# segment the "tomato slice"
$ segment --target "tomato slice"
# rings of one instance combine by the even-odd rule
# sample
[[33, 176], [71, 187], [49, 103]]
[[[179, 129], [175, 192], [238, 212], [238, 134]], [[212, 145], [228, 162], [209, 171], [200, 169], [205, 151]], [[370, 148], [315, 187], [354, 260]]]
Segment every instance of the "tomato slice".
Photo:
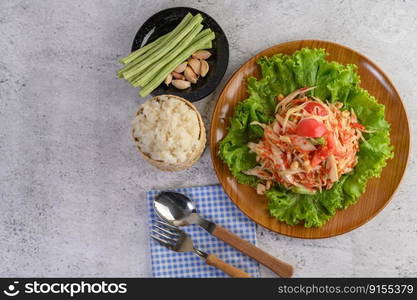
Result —
[[321, 153], [317, 152], [316, 152], [313, 157], [311, 161], [311, 167], [313, 167], [313, 168], [320, 164], [324, 159], [322, 158]]
[[365, 128], [362, 124], [358, 123], [353, 123], [351, 124], [352, 128], [357, 128], [362, 131], [366, 129]]
[[313, 168], [319, 164], [323, 161], [331, 154], [337, 155], [336, 142], [335, 144], [334, 136], [330, 133], [326, 133], [325, 135], [326, 141], [326, 145], [321, 147], [318, 151], [316, 151], [312, 159], [311, 164]]
[[321, 116], [325, 116], [327, 115], [327, 111], [326, 110], [320, 103], [314, 102], [308, 102], [304, 108], [304, 109], [311, 114], [315, 114]]
[[311, 165], [313, 168], [319, 164], [323, 161], [329, 156], [330, 152], [329, 148], [326, 146], [323, 147], [317, 151], [315, 153], [312, 159], [311, 164]]
[[302, 120], [298, 123], [296, 128], [295, 133], [300, 136], [307, 137], [316, 138], [324, 136], [327, 131], [326, 128], [323, 123], [320, 122], [314, 119], [306, 119]]

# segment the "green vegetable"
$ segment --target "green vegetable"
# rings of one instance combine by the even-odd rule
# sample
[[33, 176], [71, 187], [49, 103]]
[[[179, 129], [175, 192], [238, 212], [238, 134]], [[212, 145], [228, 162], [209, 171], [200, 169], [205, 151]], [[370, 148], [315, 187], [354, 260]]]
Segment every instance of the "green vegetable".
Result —
[[124, 73], [133, 69], [150, 56], [154, 53], [160, 49], [161, 44], [164, 44], [166, 40], [170, 38], [185, 27], [193, 17], [191, 13], [187, 13], [187, 14], [181, 21], [174, 30], [162, 36], [155, 41], [133, 52], [126, 57], [119, 60], [121, 63], [128, 64], [118, 71], [118, 77], [122, 78]]
[[203, 19], [201, 15], [202, 14], [198, 14], [192, 18], [181, 30], [176, 31], [179, 25], [177, 27], [173, 32], [172, 36], [170, 36], [165, 40], [161, 43], [157, 50], [148, 57], [144, 58], [142, 62], [138, 63], [136, 67], [135, 67], [130, 70], [123, 73], [123, 78], [127, 79], [145, 70], [149, 66], [159, 60], [165, 55], [171, 51], [179, 42], [197, 26], [200, 24]]
[[[155, 52], [162, 41], [165, 40], [169, 33], [166, 34], [162, 36], [154, 42], [141, 48], [140, 48], [134, 52], [130, 53], [133, 54], [155, 43], [157, 43], [156, 44], [142, 52], [142, 53], [136, 55], [131, 59], [133, 60], [127, 60], [129, 61], [124, 67], [117, 71], [117, 77], [122, 78], [123, 78], [123, 73], [124, 73], [135, 68], [138, 64], [142, 62], [143, 55], [139, 59], [138, 57], [143, 54], [149, 55]], [[130, 56], [128, 56], [123, 59], [126, 59]], [[122, 59], [119, 61], [122, 62]]]
[[[162, 42], [168, 37], [169, 37], [170, 33], [167, 33], [151, 43], [148, 44], [142, 47], [131, 53], [127, 56], [119, 60], [119, 62], [124, 64], [128, 64], [133, 61], [138, 57], [143, 54], [149, 50], [154, 48]], [[191, 13], [189, 16], [191, 17]]]
[[322, 137], [318, 137], [320, 138], [311, 138], [309, 139], [312, 144], [315, 145], [324, 145], [325, 143], [325, 139]]
[[192, 54], [198, 50], [202, 49], [202, 47], [206, 46], [208, 42], [212, 41], [216, 37], [213, 31], [189, 46], [184, 50], [174, 59], [166, 65], [163, 68], [146, 86], [142, 88], [139, 94], [142, 98], [150, 94], [149, 93], [161, 84], [169, 73], [171, 73], [175, 68]]
[[[324, 225], [339, 209], [344, 209], [357, 202], [360, 196], [365, 190], [368, 179], [379, 176], [388, 159], [392, 158], [393, 154], [389, 136], [390, 124], [385, 120], [384, 113], [385, 107], [381, 104], [365, 90], [359, 87], [360, 79], [355, 65], [345, 65], [325, 60], [326, 52], [322, 49], [311, 49], [305, 48], [296, 52], [291, 56], [279, 54], [269, 57], [263, 57], [258, 60], [262, 73], [262, 78], [258, 80], [254, 78], [248, 78], [248, 89], [249, 97], [237, 105], [234, 115], [230, 121], [230, 127], [227, 135], [220, 143], [220, 157], [227, 165], [239, 183], [255, 186], [260, 181], [256, 177], [243, 174], [242, 171], [252, 168], [257, 165], [255, 154], [250, 152], [247, 143], [251, 141], [256, 142], [263, 136], [263, 129], [259, 126], [249, 124], [254, 121], [268, 123], [273, 120], [273, 114], [276, 103], [274, 99], [277, 95], [282, 94], [286, 95], [299, 88], [307, 86], [317, 86], [310, 94], [330, 102], [340, 101], [344, 103], [344, 109], [354, 109], [360, 123], [374, 133], [364, 133], [365, 142], [361, 143], [358, 155], [358, 163], [352, 172], [343, 176], [331, 189], [310, 194], [300, 190], [289, 190], [277, 184], [265, 193], [269, 201], [268, 207], [272, 216], [290, 225], [295, 225], [301, 222], [307, 227], [316, 227]], [[315, 139], [316, 144], [324, 142], [319, 139]]]
[[[161, 70], [164, 65], [173, 60], [177, 56], [188, 46], [194, 42], [196, 37], [201, 36], [197, 34], [199, 34], [203, 27], [200, 23], [199, 25], [195, 26], [193, 30], [169, 53], [162, 59], [158, 62], [152, 66], [151, 70], [147, 70], [147, 71], [144, 75], [140, 76], [134, 81], [133, 86], [144, 86]], [[202, 32], [204, 34], [211, 32], [210, 28]]]
[[316, 192], [312, 190], [309, 190], [303, 187], [299, 187], [295, 186], [296, 187], [292, 187], [291, 190], [292, 192], [300, 194], [314, 195]]
[[[134, 87], [143, 86], [148, 83], [150, 82], [150, 80], [154, 78], [156, 74], [160, 72], [163, 66], [167, 64], [167, 62], [171, 61], [173, 59], [169, 60], [165, 58], [162, 61], [162, 63], [158, 63], [158, 66], [152, 66], [149, 70], [148, 68], [147, 74], [142, 74], [135, 76], [133, 80], [131, 82]], [[211, 33], [213, 31], [210, 29], [206, 29], [199, 32], [190, 42], [188, 38], [188, 44], [193, 44], [205, 36]], [[213, 42], [209, 41], [199, 49], [198, 50], [210, 48], [212, 48], [212, 43]], [[178, 47], [181, 47], [180, 52], [175, 49], [173, 51], [177, 52], [177, 56], [184, 48], [185, 43], [183, 43]], [[189, 33], [193, 35], [193, 32]], [[175, 58], [175, 56], [171, 57]]]
[[209, 42], [202, 46], [202, 48], [198, 50], [206, 49], [210, 49], [214, 46], [212, 46], [212, 41], [209, 41]]

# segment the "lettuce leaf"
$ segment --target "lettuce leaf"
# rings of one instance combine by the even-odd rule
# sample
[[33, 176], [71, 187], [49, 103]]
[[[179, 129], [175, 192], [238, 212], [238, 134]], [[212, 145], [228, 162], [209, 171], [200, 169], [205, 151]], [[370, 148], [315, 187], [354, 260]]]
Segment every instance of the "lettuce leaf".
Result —
[[322, 49], [313, 49], [305, 48], [296, 52], [291, 56], [280, 54], [269, 57], [263, 57], [258, 60], [262, 74], [262, 78], [258, 80], [252, 77], [248, 79], [248, 88], [249, 97], [237, 105], [235, 112], [230, 121], [230, 127], [226, 136], [220, 143], [220, 150], [219, 155], [226, 164], [239, 183], [255, 186], [259, 180], [254, 176], [245, 175], [241, 172], [257, 165], [255, 154], [250, 153], [247, 143], [251, 141], [255, 142], [263, 136], [263, 130], [258, 126], [249, 124], [253, 121], [268, 123], [272, 121], [275, 104], [274, 98], [280, 94], [286, 95], [299, 88], [307, 86], [317, 86], [309, 93], [329, 102], [340, 101], [344, 103], [344, 108], [354, 110], [359, 120], [371, 133], [364, 134], [365, 141], [361, 143], [358, 155], [358, 164], [351, 173], [344, 176], [330, 189], [313, 195], [296, 193], [277, 184], [265, 194], [269, 200], [268, 208], [272, 216], [290, 225], [295, 225], [301, 222], [307, 227], [316, 227], [324, 225], [339, 209], [344, 209], [357, 202], [361, 194], [365, 191], [367, 181], [372, 177], [378, 177], [386, 164], [386, 160], [393, 157], [392, 147], [390, 143], [390, 124], [384, 119], [385, 107], [381, 104], [365, 90], [360, 87], [360, 79], [355, 65], [344, 65], [326, 60], [327, 53]]

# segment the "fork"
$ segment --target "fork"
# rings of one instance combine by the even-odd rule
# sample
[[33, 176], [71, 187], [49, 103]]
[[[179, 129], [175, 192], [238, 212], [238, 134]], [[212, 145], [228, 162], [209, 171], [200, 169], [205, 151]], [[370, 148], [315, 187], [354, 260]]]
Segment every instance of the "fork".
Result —
[[214, 255], [205, 253], [201, 250], [194, 247], [193, 242], [189, 235], [182, 230], [174, 226], [158, 220], [156, 225], [153, 226], [151, 237], [162, 245], [174, 251], [179, 252], [192, 252], [200, 257], [205, 260], [206, 264], [213, 266], [221, 270], [227, 274], [232, 277], [245, 278], [251, 277], [249, 274], [223, 261]]

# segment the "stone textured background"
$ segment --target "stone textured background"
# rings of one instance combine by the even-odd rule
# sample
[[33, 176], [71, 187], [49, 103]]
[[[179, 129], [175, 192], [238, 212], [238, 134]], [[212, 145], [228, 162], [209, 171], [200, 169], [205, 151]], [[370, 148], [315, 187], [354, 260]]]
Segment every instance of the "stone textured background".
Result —
[[[299, 39], [323, 39], [342, 43], [359, 51], [372, 59], [387, 72], [399, 90], [406, 104], [413, 132], [416, 133], [417, 105], [417, 3], [413, 1], [140, 1], [80, 1], [29, 1], [1, 0], [0, 6], [0, 276], [150, 276], [145, 192], [150, 189], [210, 184], [217, 183], [207, 148], [202, 159], [192, 169], [172, 174], [157, 171], [140, 158], [130, 139], [130, 122], [137, 108], [144, 101], [129, 84], [116, 78], [117, 59], [128, 53], [137, 28], [151, 15], [162, 9], [175, 6], [192, 6], [208, 13], [218, 21], [227, 34], [230, 44], [230, 64], [222, 86], [236, 68], [253, 55], [265, 48], [284, 41]], [[417, 175], [416, 155], [413, 151], [406, 177], [391, 203], [375, 219], [353, 232], [329, 239], [307, 240], [284, 237], [259, 228], [258, 237], [260, 247], [294, 264], [298, 277], [313, 276], [417, 276], [417, 205], [415, 187]], [[216, 93], [197, 104], [207, 123], [216, 99]], [[262, 275], [274, 275], [263, 268]]]

